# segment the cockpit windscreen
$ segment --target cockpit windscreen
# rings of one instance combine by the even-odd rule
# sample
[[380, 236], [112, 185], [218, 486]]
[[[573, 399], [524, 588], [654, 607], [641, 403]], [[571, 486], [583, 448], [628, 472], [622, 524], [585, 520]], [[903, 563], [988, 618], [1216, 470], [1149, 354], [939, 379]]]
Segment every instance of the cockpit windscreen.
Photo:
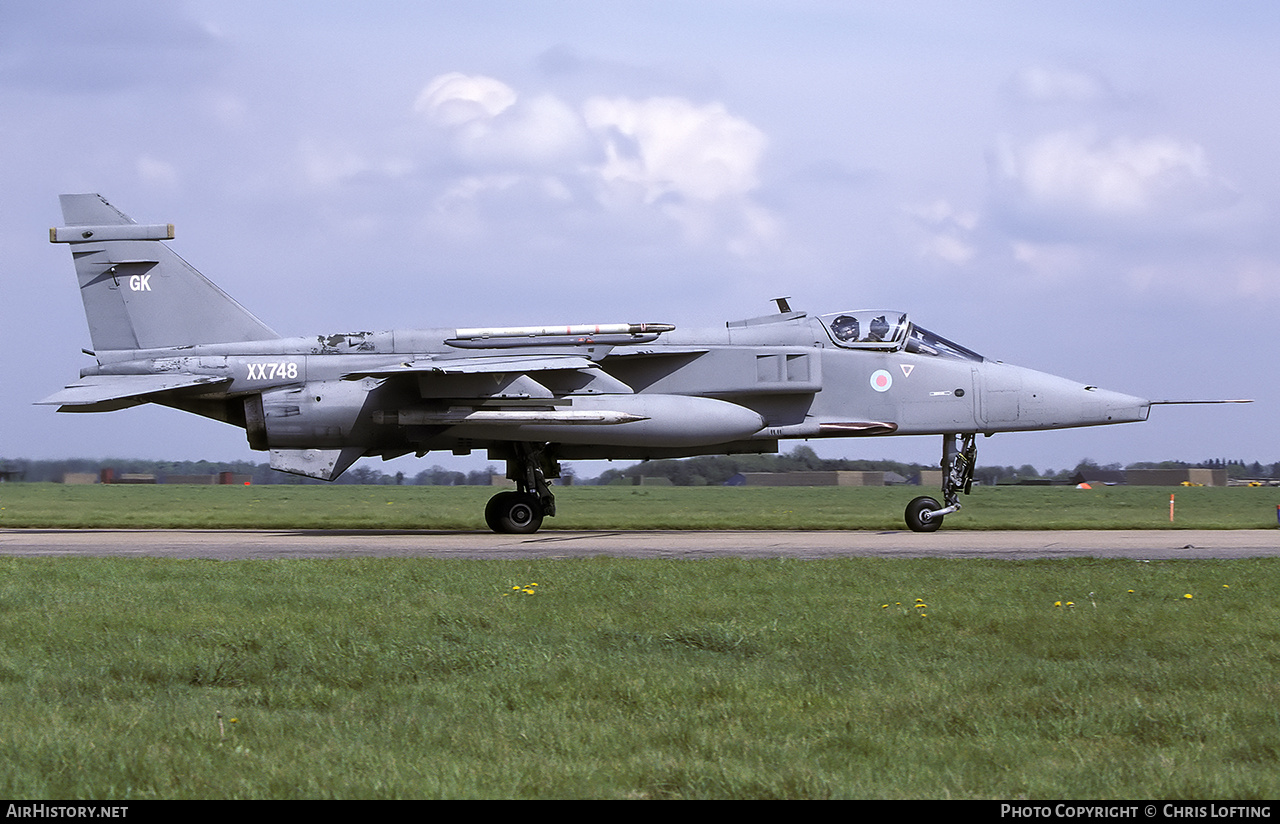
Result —
[[906, 313], [880, 310], [858, 310], [820, 316], [834, 343], [842, 348], [894, 351], [903, 349], [914, 354], [961, 359], [980, 362], [985, 359], [979, 354], [909, 322]]
[[969, 349], [944, 338], [918, 326], [912, 325], [905, 349], [909, 352], [934, 356], [954, 358], [979, 362], [983, 361], [984, 357]]

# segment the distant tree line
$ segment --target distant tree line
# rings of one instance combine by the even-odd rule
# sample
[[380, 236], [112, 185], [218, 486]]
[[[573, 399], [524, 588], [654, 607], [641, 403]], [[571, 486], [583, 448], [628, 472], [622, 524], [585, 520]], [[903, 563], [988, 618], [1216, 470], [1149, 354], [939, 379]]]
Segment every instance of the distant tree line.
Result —
[[[13, 479], [25, 482], [62, 482], [68, 473], [86, 473], [98, 475], [105, 469], [112, 469], [117, 477], [126, 474], [154, 475], [161, 484], [169, 477], [211, 475], [227, 472], [248, 478], [252, 484], [320, 484], [325, 482], [273, 470], [269, 464], [244, 461], [219, 462], [207, 461], [162, 461], [135, 459], [111, 458], [107, 459], [66, 459], [54, 460], [0, 459], [0, 469]], [[491, 475], [499, 470], [492, 466], [466, 473], [447, 470], [436, 464], [410, 478], [403, 472], [387, 473], [365, 466], [355, 466], [333, 483], [359, 485], [489, 485]]]
[[[590, 483], [606, 484], [624, 482], [637, 478], [665, 478], [676, 486], [722, 485], [736, 474], [750, 472], [830, 471], [841, 470], [894, 472], [911, 482], [918, 479], [922, 470], [938, 470], [939, 464], [908, 463], [886, 460], [840, 459], [822, 459], [809, 446], [799, 445], [789, 453], [773, 455], [708, 456], [683, 459], [646, 461], [623, 469], [610, 469]], [[1118, 463], [1100, 465], [1088, 457], [1069, 469], [1040, 471], [1030, 464], [1019, 466], [978, 466], [974, 474], [975, 482], [984, 485], [1012, 484], [1027, 481], [1068, 483], [1079, 474], [1099, 470], [1167, 468], [1226, 468], [1229, 478], [1280, 479], [1280, 462], [1270, 464], [1218, 459], [1193, 463], [1174, 461], [1136, 463], [1124, 466]]]
[[[820, 458], [810, 446], [798, 445], [790, 453], [771, 455], [706, 456], [682, 459], [644, 461], [622, 469], [609, 469], [594, 479], [575, 478], [574, 468], [565, 463], [562, 483], [595, 484], [627, 483], [636, 478], [664, 478], [678, 486], [723, 485], [739, 473], [849, 470], [893, 472], [912, 482], [924, 470], [938, 470], [939, 465], [880, 460]], [[250, 479], [251, 484], [318, 484], [323, 482], [273, 470], [267, 463], [194, 461], [161, 461], [134, 459], [77, 459], [41, 460], [0, 458], [0, 471], [11, 479], [27, 482], [62, 482], [66, 473], [100, 474], [103, 469], [113, 469], [117, 476], [127, 473], [151, 474], [162, 484], [168, 477], [218, 474], [226, 471]], [[1100, 470], [1205, 468], [1226, 470], [1230, 478], [1280, 479], [1280, 462], [1265, 464], [1258, 461], [1211, 459], [1195, 463], [1180, 461], [1099, 464], [1087, 457], [1070, 469], [1038, 471], [1034, 466], [979, 466], [975, 471], [975, 482], [984, 485], [1013, 484], [1025, 481], [1068, 482], [1079, 474]], [[434, 465], [409, 477], [401, 471], [389, 474], [367, 466], [355, 466], [333, 483], [359, 485], [415, 485], [438, 486], [489, 485], [492, 476], [504, 470], [491, 464], [480, 470], [463, 472]]]
[[917, 464], [883, 460], [821, 459], [810, 447], [802, 445], [794, 448], [790, 453], [771, 455], [706, 456], [681, 459], [670, 459], [646, 461], [623, 469], [609, 469], [591, 483], [606, 484], [621, 482], [636, 478], [665, 478], [679, 486], [723, 485], [738, 473], [757, 472], [830, 471], [835, 470], [891, 471], [907, 478], [918, 476], [920, 469], [937, 469], [937, 465], [924, 467]]

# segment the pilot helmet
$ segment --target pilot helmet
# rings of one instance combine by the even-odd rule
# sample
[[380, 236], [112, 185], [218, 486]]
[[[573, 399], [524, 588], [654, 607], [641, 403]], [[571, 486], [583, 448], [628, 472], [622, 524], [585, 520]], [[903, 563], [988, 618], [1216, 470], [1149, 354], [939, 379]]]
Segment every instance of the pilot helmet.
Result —
[[841, 315], [834, 320], [831, 324], [832, 331], [836, 338], [843, 341], [852, 341], [857, 339], [859, 335], [859, 325], [856, 318], [846, 315]]

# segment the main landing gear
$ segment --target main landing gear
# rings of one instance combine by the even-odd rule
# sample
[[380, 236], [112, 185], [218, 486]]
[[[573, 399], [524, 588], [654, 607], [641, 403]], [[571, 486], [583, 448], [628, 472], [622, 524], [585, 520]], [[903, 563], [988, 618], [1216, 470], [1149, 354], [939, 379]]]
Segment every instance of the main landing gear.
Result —
[[491, 498], [485, 508], [485, 520], [489, 527], [496, 533], [529, 534], [538, 532], [544, 517], [555, 516], [555, 499], [549, 488], [548, 479], [560, 477], [560, 465], [547, 455], [547, 444], [515, 443], [514, 455], [508, 458], [507, 478], [516, 481], [517, 490], [501, 492]]
[[976, 462], [976, 434], [949, 434], [943, 436], [943, 455], [941, 464], [943, 475], [942, 492], [946, 507], [933, 498], [925, 496], [915, 498], [906, 506], [905, 519], [908, 526], [914, 532], [934, 532], [941, 526], [944, 516], [960, 510], [959, 493], [969, 494]]

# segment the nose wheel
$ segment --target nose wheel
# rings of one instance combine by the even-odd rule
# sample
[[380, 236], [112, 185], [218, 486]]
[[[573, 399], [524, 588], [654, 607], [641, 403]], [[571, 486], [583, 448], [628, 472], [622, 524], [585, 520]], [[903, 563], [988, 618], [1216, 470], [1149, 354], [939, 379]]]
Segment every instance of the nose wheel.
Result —
[[940, 528], [944, 516], [933, 514], [943, 508], [938, 501], [932, 497], [922, 496], [914, 499], [907, 505], [905, 512], [905, 520], [909, 528], [915, 532], [933, 532]]
[[906, 508], [904, 518], [908, 527], [915, 532], [934, 532], [941, 526], [944, 516], [960, 510], [959, 493], [970, 494], [973, 476], [976, 465], [976, 434], [958, 434], [943, 435], [943, 455], [941, 465], [943, 473], [942, 494], [946, 506], [941, 506], [936, 499], [924, 496], [913, 499]]

